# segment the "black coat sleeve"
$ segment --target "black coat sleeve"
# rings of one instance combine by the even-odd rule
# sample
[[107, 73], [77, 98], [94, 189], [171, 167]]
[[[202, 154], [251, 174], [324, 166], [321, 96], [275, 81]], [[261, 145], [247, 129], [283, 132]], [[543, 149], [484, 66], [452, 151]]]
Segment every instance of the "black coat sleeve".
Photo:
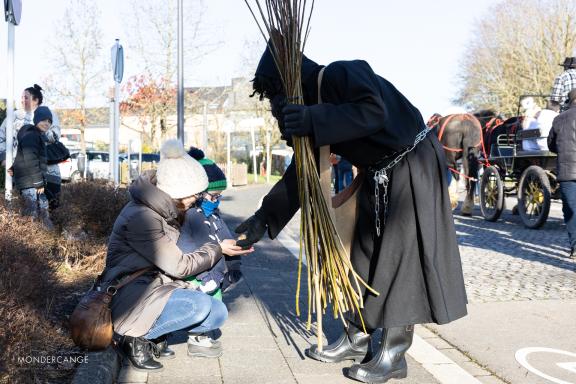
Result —
[[298, 186], [295, 162], [295, 156], [293, 156], [290, 164], [282, 177], [273, 187], [268, 194], [264, 197], [261, 208], [254, 214], [258, 217], [265, 221], [268, 226], [268, 233], [270, 238], [274, 239], [284, 227], [291, 219], [300, 207], [298, 192]]

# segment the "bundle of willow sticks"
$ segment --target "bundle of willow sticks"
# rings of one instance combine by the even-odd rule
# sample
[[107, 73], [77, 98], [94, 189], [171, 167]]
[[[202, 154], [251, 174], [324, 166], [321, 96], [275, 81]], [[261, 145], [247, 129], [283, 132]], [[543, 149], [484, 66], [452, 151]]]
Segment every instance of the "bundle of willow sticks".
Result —
[[[308, 137], [293, 137], [301, 209], [300, 250], [296, 299], [296, 314], [300, 315], [299, 295], [301, 286], [302, 260], [304, 251], [306, 256], [308, 277], [308, 309], [307, 328], [310, 329], [313, 311], [317, 316], [318, 348], [322, 351], [322, 315], [330, 302], [335, 318], [340, 317], [345, 324], [343, 312], [358, 313], [364, 328], [360, 309], [363, 305], [360, 283], [376, 295], [377, 293], [354, 271], [349, 258], [335, 227], [322, 192], [312, 144]], [[303, 104], [303, 96], [301, 78], [302, 53], [310, 30], [310, 21], [314, 5], [313, 0], [308, 5], [306, 0], [263, 0], [263, 6], [259, 0], [245, 0], [265, 40], [269, 41], [269, 46], [280, 74], [287, 98], [292, 103]]]

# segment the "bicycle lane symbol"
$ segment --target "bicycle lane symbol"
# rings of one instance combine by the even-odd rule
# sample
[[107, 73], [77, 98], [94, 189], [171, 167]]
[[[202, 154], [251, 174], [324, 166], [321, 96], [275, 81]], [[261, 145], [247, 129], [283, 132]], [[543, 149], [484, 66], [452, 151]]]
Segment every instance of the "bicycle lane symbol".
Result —
[[[531, 347], [518, 350], [515, 355], [516, 360], [529, 371], [536, 375], [558, 384], [576, 384], [576, 381], [570, 382], [553, 377], [533, 367], [527, 360], [528, 355], [532, 353], [550, 353], [568, 356], [576, 358], [576, 353], [551, 348], [539, 347]], [[556, 363], [556, 365], [576, 375], [576, 361], [572, 362]]]

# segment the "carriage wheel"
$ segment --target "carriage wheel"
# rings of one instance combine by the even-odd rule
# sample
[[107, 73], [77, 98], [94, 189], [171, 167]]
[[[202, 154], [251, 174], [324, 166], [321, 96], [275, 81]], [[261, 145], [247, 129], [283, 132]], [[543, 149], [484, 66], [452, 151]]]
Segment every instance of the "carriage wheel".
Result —
[[481, 181], [480, 188], [480, 206], [483, 217], [488, 221], [496, 221], [500, 216], [504, 207], [504, 186], [498, 170], [495, 166], [490, 166], [484, 170]]
[[542, 168], [538, 166], [529, 166], [523, 173], [520, 180], [518, 191], [518, 210], [521, 218], [525, 226], [529, 228], [534, 229], [541, 227], [546, 221], [549, 213], [551, 202], [551, 189], [548, 177]]

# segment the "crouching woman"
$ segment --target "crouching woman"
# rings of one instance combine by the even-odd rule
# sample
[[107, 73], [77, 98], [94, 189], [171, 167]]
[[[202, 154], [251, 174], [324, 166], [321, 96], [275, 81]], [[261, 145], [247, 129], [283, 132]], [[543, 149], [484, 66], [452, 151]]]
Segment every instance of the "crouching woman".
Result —
[[[244, 253], [240, 248], [228, 243], [208, 243], [190, 253], [183, 253], [176, 244], [179, 236], [179, 213], [192, 206], [208, 184], [206, 173], [198, 162], [186, 154], [180, 141], [170, 140], [163, 145], [157, 171], [142, 176], [130, 186], [131, 201], [124, 207], [116, 220], [109, 240], [105, 271], [101, 281], [112, 283], [125, 276], [144, 268], [151, 268], [148, 272], [140, 276], [118, 290], [111, 303], [112, 317], [115, 333], [120, 336], [121, 348], [133, 367], [139, 370], [158, 371], [164, 367], [153, 357], [172, 357], [174, 353], [168, 347], [165, 338], [168, 333], [178, 330], [201, 333], [219, 328], [227, 318], [227, 310], [224, 304], [202, 292], [188, 289], [182, 278], [200, 273], [214, 266], [222, 256], [222, 247], [236, 249], [239, 255]], [[207, 356], [218, 356], [219, 343], [206, 343], [202, 346], [194, 345], [195, 351], [204, 346]]]

